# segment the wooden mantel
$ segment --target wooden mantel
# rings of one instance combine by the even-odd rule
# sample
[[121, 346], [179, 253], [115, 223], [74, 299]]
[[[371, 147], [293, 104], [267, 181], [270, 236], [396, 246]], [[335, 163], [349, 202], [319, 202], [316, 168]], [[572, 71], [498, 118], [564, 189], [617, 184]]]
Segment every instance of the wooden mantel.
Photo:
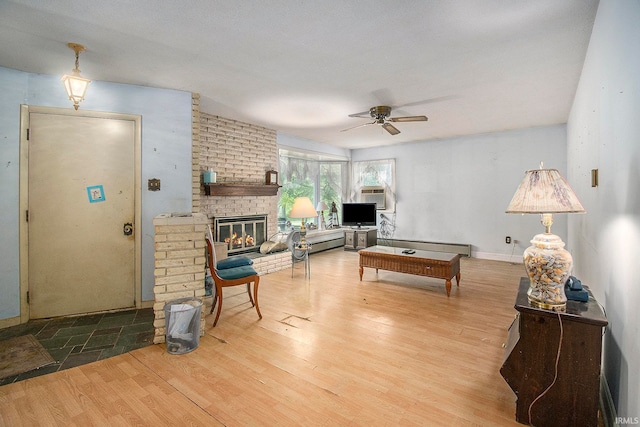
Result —
[[277, 195], [277, 191], [281, 186], [273, 184], [270, 185], [266, 184], [238, 183], [214, 183], [210, 184], [204, 184], [205, 192], [206, 196], [272, 196]]

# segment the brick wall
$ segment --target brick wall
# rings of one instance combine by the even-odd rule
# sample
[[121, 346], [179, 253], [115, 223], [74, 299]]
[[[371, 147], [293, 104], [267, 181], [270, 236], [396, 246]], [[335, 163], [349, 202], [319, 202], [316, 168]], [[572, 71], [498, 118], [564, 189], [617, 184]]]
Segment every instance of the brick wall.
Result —
[[270, 254], [262, 257], [253, 258], [254, 263], [253, 266], [260, 276], [281, 270], [291, 268], [292, 260], [291, 252], [287, 251]]
[[[154, 228], [155, 254], [154, 274], [155, 280], [154, 292], [155, 296], [154, 310], [155, 316], [154, 324], [155, 330], [154, 343], [165, 343], [165, 325], [164, 306], [168, 301], [188, 297], [202, 300], [205, 294], [204, 284], [205, 272], [205, 232], [208, 219], [205, 215], [197, 213], [187, 217], [174, 217], [169, 214], [162, 214], [155, 217], [153, 221]], [[200, 336], [204, 335], [205, 327], [204, 320], [205, 308], [203, 303], [201, 314]]]
[[278, 170], [277, 134], [274, 130], [205, 113], [198, 111], [200, 126], [198, 131], [200, 144], [198, 151], [198, 171], [194, 171], [194, 177], [198, 183], [197, 193], [194, 186], [194, 212], [196, 197], [198, 201], [198, 212], [204, 213], [207, 217], [267, 214], [267, 235], [271, 236], [277, 232], [277, 210], [278, 196], [206, 196], [201, 181], [202, 172], [212, 169], [217, 175], [217, 182], [264, 184], [266, 170]]

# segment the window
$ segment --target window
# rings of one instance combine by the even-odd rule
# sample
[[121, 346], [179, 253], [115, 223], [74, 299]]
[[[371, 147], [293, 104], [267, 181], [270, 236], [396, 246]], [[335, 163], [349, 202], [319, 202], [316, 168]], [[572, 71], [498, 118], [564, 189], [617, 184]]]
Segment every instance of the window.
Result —
[[355, 201], [360, 201], [360, 192], [362, 187], [384, 187], [385, 191], [385, 211], [395, 212], [395, 203], [396, 199], [395, 190], [395, 159], [385, 159], [381, 160], [376, 160], [353, 162], [353, 184], [351, 190], [351, 198]]
[[[315, 207], [321, 201], [325, 202], [329, 209], [334, 202], [339, 211], [343, 200], [347, 197], [348, 160], [316, 153], [310, 153], [285, 149], [279, 149], [280, 174], [282, 187], [278, 207], [278, 226], [280, 231], [286, 231], [292, 223], [295, 227], [299, 225], [299, 219], [292, 219], [288, 217], [296, 197], [309, 197]], [[308, 218], [308, 222], [317, 226], [318, 217]], [[325, 217], [329, 212], [325, 210]]]

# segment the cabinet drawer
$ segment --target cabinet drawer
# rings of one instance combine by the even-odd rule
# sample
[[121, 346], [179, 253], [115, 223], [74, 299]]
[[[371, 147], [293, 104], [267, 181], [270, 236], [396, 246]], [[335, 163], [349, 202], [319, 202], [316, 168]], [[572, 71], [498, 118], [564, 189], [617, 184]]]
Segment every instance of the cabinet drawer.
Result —
[[345, 232], [345, 245], [348, 246], [352, 247], [355, 246], [354, 243], [354, 233], [352, 232]]

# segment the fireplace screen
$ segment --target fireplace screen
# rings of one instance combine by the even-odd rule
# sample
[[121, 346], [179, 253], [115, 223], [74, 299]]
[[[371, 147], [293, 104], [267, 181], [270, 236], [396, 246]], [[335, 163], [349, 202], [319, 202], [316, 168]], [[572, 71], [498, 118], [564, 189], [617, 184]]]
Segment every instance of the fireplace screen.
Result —
[[266, 241], [267, 235], [266, 223], [267, 219], [267, 215], [254, 215], [250, 216], [223, 217], [215, 219], [214, 223], [216, 231], [216, 240], [227, 244], [228, 254], [235, 254], [259, 251], [260, 246]]

